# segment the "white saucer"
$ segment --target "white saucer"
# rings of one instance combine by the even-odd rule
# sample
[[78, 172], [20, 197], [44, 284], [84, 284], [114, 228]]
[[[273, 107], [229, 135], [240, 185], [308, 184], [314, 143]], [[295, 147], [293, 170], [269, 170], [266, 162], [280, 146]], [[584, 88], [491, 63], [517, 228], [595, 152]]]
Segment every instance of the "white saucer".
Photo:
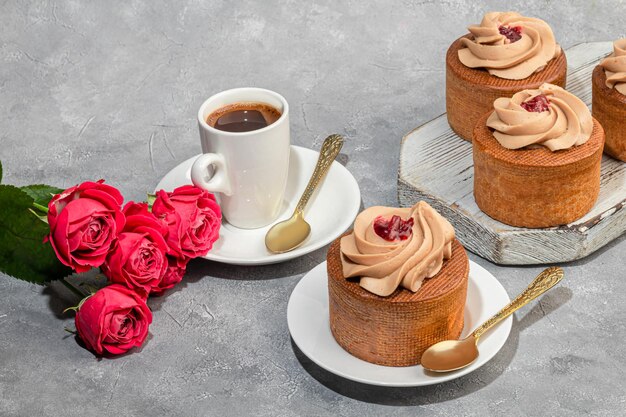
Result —
[[[204, 258], [209, 260], [236, 265], [259, 265], [277, 263], [296, 258], [325, 246], [338, 237], [351, 226], [358, 212], [361, 201], [359, 186], [349, 171], [342, 165], [334, 161], [328, 173], [309, 203], [305, 212], [305, 218], [311, 226], [311, 233], [303, 245], [293, 251], [281, 254], [273, 254], [266, 249], [264, 241], [266, 233], [272, 225], [257, 229], [239, 229], [224, 221], [220, 233], [220, 237], [211, 250]], [[288, 182], [280, 214], [276, 222], [289, 218], [308, 182], [318, 158], [319, 152], [297, 146], [291, 146], [289, 173]], [[180, 164], [165, 175], [155, 189], [170, 191], [182, 185], [191, 184], [190, 169], [197, 155]]]
[[[328, 294], [326, 262], [323, 262], [304, 276], [293, 290], [288, 305], [288, 326], [293, 339], [300, 350], [315, 363], [330, 372], [353, 381], [374, 385], [396, 387], [410, 387], [436, 384], [458, 378], [475, 370], [487, 362], [502, 348], [508, 337], [512, 324], [511, 316], [493, 328], [480, 339], [478, 347], [480, 353], [478, 359], [468, 367], [450, 373], [436, 374], [425, 371], [420, 365], [408, 367], [387, 367], [368, 363], [351, 355], [337, 344], [330, 331], [328, 307]], [[510, 300], [505, 290], [493, 275], [477, 264], [470, 261], [470, 269], [465, 317], [465, 325], [461, 337], [465, 337], [475, 328], [507, 304]]]

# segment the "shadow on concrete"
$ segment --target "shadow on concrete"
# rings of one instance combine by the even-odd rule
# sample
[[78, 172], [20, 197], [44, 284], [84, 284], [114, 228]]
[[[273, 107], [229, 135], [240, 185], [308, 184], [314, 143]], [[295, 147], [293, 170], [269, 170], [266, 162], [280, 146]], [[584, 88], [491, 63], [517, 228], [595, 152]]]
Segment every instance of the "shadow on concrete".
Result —
[[[74, 313], [72, 312], [63, 313], [64, 310], [78, 305], [82, 298], [75, 294], [58, 281], [53, 281], [46, 285], [42, 291], [42, 295], [48, 296], [48, 305], [50, 310], [58, 319], [63, 320], [73, 317]], [[107, 286], [107, 279], [102, 275], [98, 269], [93, 269], [85, 273], [79, 274], [74, 274], [65, 278], [87, 296], [93, 288], [93, 290]]]
[[79, 297], [71, 292], [58, 282], [53, 282], [44, 287], [41, 294], [48, 297], [48, 307], [57, 319], [62, 320], [73, 317], [73, 313], [63, 313], [64, 310], [69, 307], [76, 306], [80, 301]]
[[293, 260], [277, 264], [249, 266], [230, 265], [201, 259], [197, 259], [190, 261], [187, 267], [187, 272], [180, 283], [160, 296], [154, 296], [149, 298], [149, 306], [154, 311], [158, 311], [169, 295], [185, 290], [189, 284], [195, 283], [208, 276], [219, 279], [249, 281], [259, 281], [280, 279], [287, 278], [306, 273], [322, 262], [326, 261], [326, 255], [327, 247], [323, 247], [315, 251]]
[[338, 376], [320, 367], [303, 354], [292, 339], [292, 348], [298, 360], [304, 369], [316, 380], [328, 388], [341, 395], [363, 402], [383, 405], [406, 406], [425, 405], [443, 402], [462, 397], [477, 391], [494, 382], [510, 364], [514, 358], [520, 339], [520, 333], [535, 323], [567, 303], [572, 298], [573, 294], [569, 288], [559, 287], [544, 295], [521, 319], [514, 315], [511, 332], [505, 345], [488, 363], [471, 373], [454, 380], [430, 386], [403, 388], [381, 387], [355, 382]]
[[223, 264], [202, 259], [197, 259], [190, 262], [187, 269], [187, 273], [182, 281], [192, 283], [197, 281], [208, 275], [216, 278], [232, 280], [247, 280], [254, 281], [278, 279], [303, 274], [309, 271], [322, 262], [326, 260], [327, 247], [324, 247], [298, 258], [288, 261], [280, 263], [267, 265], [252, 265], [248, 266]]

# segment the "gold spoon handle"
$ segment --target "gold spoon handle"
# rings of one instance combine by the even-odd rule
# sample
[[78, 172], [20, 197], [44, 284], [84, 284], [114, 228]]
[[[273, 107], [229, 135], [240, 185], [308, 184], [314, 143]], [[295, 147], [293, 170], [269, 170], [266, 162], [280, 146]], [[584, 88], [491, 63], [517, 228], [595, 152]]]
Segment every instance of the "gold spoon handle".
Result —
[[324, 142], [320, 151], [320, 155], [310, 180], [294, 211], [294, 215], [302, 213], [314, 191], [319, 183], [325, 175], [342, 148], [344, 141], [342, 135], [334, 134], [327, 137]]
[[520, 308], [524, 306], [550, 289], [563, 279], [564, 273], [560, 267], [551, 267], [546, 269], [533, 280], [523, 292], [497, 313], [477, 328], [472, 334], [476, 341], [489, 329], [507, 317]]

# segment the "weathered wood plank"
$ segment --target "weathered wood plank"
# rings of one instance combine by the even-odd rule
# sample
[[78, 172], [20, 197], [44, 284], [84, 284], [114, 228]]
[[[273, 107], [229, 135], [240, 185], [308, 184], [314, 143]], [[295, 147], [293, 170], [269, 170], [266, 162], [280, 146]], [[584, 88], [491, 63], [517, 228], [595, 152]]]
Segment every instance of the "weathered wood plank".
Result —
[[[470, 250], [487, 259], [500, 264], [537, 264], [570, 261], [589, 255], [619, 236], [626, 231], [626, 169], [626, 164], [606, 156], [603, 157], [601, 172], [601, 188], [598, 201], [591, 211], [581, 219], [566, 226], [544, 229], [525, 229], [508, 226], [492, 219], [480, 211], [473, 198], [473, 165], [471, 144], [457, 137], [451, 130], [444, 114], [408, 133], [402, 140], [398, 180], [398, 198], [401, 206], [409, 206], [418, 200], [426, 200], [450, 220], [454, 226], [461, 242]], [[600, 59], [611, 51], [612, 42], [595, 42], [575, 46], [566, 51], [569, 64], [567, 88], [589, 105], [591, 101], [591, 72]]]

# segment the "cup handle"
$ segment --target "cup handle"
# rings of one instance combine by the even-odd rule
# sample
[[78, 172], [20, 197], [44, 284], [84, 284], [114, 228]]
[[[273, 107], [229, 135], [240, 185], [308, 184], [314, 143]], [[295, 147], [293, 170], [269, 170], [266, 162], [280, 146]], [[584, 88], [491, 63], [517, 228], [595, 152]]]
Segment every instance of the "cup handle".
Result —
[[[226, 173], [226, 163], [223, 156], [215, 153], [204, 153], [197, 158], [194, 162], [191, 169], [191, 179], [194, 185], [211, 192], [218, 192], [228, 196], [232, 196], [232, 191], [230, 182]], [[213, 175], [209, 175], [209, 166], [213, 166], [214, 170]]]

